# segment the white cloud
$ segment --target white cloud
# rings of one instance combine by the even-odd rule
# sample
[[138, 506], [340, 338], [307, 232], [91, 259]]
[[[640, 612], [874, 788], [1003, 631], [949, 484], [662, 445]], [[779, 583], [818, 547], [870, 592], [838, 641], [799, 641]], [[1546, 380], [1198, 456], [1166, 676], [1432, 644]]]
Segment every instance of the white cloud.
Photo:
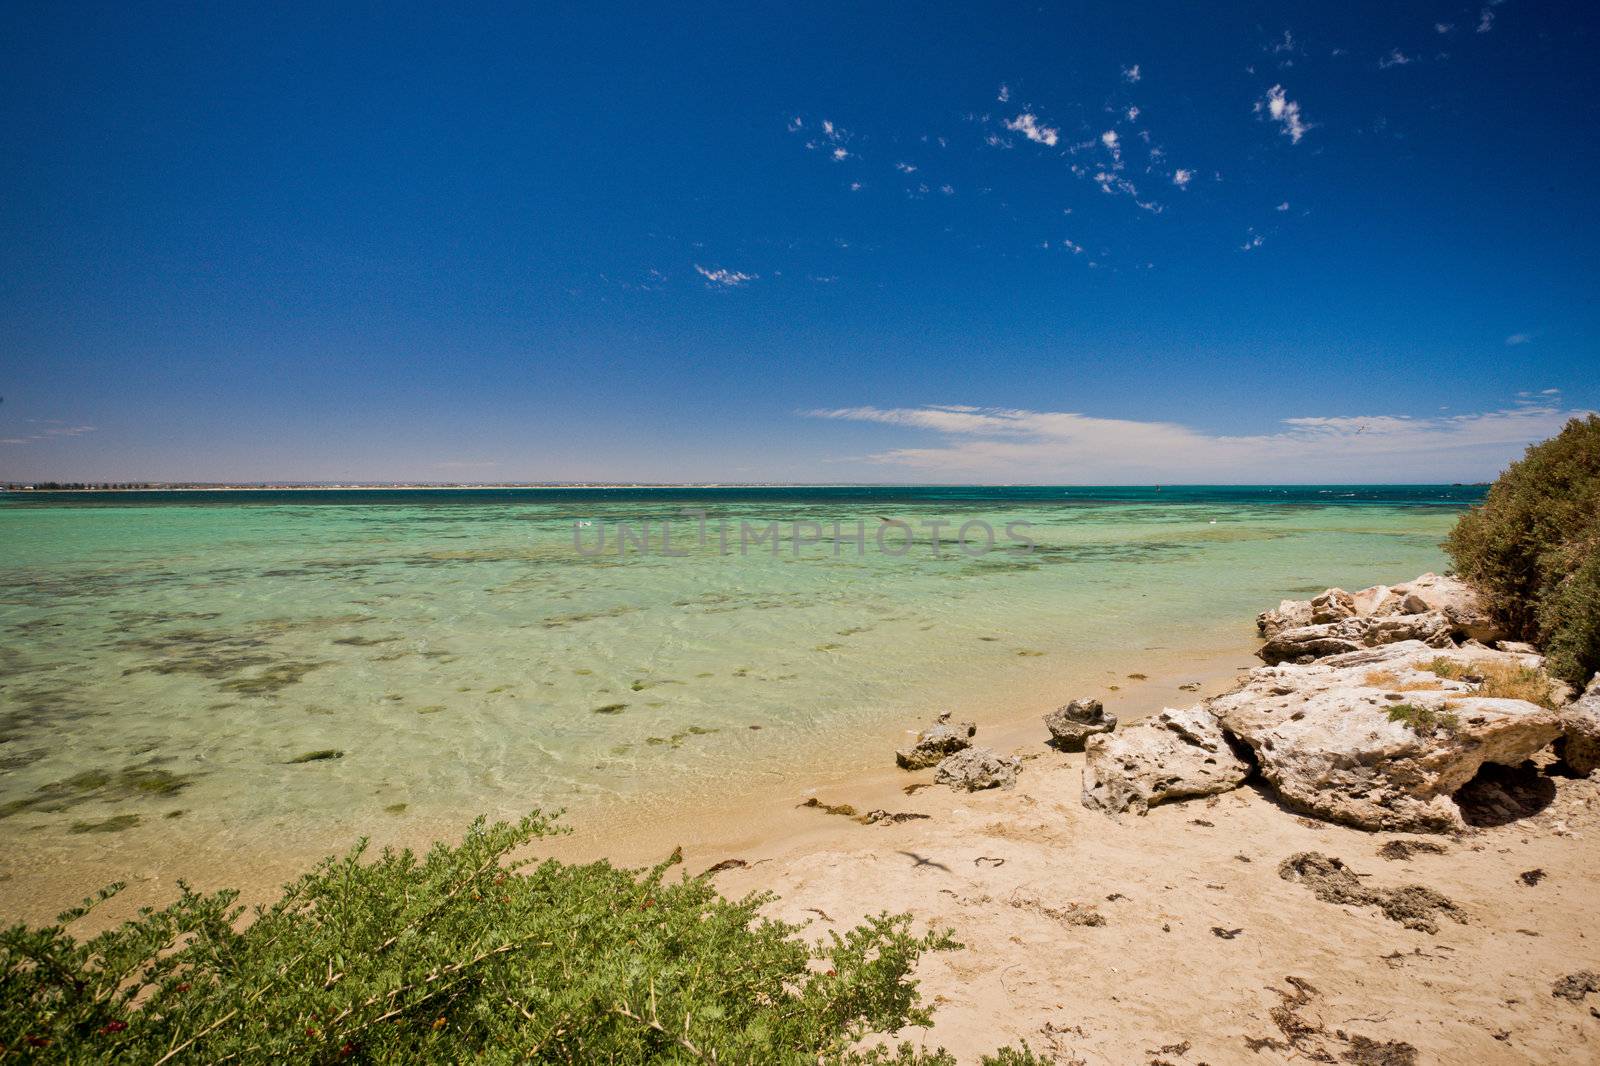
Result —
[[1241, 246], [1241, 250], [1248, 251], [1261, 247], [1264, 242], [1261, 235], [1252, 231], [1245, 243]]
[[694, 269], [707, 280], [708, 287], [720, 286], [729, 287], [737, 287], [758, 279], [758, 275], [748, 274], [732, 271], [722, 268], [708, 269], [696, 263]]
[[1292, 143], [1298, 144], [1306, 132], [1311, 128], [1311, 124], [1305, 121], [1298, 103], [1287, 99], [1285, 92], [1281, 85], [1274, 85], [1261, 100], [1256, 103], [1255, 110], [1258, 114], [1265, 114], [1282, 126], [1281, 133], [1290, 138]]
[[916, 173], [917, 167], [906, 162], [897, 162], [894, 167], [901, 172], [907, 174]]
[[1131, 106], [1126, 109], [1125, 114], [1126, 119], [1130, 122], [1136, 121], [1142, 110], [1136, 106]]
[[1290, 31], [1285, 30], [1281, 39], [1268, 46], [1267, 51], [1274, 54], [1292, 54], [1298, 49]]
[[1379, 69], [1386, 69], [1398, 66], [1408, 65], [1415, 62], [1415, 57], [1407, 56], [1397, 48], [1393, 48], [1389, 54], [1379, 59], [1378, 63]]
[[834, 161], [842, 161], [849, 157], [849, 153], [844, 147], [835, 147], [831, 154]]
[[955, 191], [954, 187], [949, 184], [944, 184], [939, 187], [939, 190], [942, 194], [947, 196], [954, 195]]
[[1533, 339], [1533, 334], [1520, 332], [1511, 334], [1504, 339], [1507, 346], [1518, 346], [1530, 343]]
[[1140, 65], [1137, 64], [1122, 68], [1122, 76], [1125, 81], [1131, 84], [1138, 83], [1142, 77]]
[[1125, 194], [1129, 196], [1140, 209], [1157, 214], [1163, 213], [1164, 207], [1160, 203], [1140, 200], [1138, 188], [1125, 178], [1115, 173], [1102, 170], [1093, 174], [1092, 178], [1103, 192], [1109, 195]]
[[803, 129], [804, 123], [802, 117], [796, 116], [790, 120], [787, 127], [790, 132], [796, 132]]
[[1010, 90], [1007, 84], [1002, 83], [999, 87], [997, 99], [1000, 103], [1008, 102], [1010, 98]]
[[28, 424], [41, 427], [25, 436], [0, 438], [0, 444], [9, 445], [25, 445], [53, 439], [79, 437], [95, 431], [97, 427], [90, 425], [70, 423], [59, 419], [30, 419], [26, 420]]
[[1119, 136], [1115, 130], [1107, 130], [1101, 134], [1099, 140], [1110, 153], [1113, 160], [1113, 169], [1122, 170], [1122, 156]]
[[1543, 400], [1476, 414], [1418, 418], [1391, 415], [1288, 418], [1265, 433], [1237, 435], [1207, 432], [1176, 423], [1093, 417], [1079, 413], [972, 407], [959, 405], [900, 408], [858, 407], [806, 412], [811, 417], [873, 423], [938, 434], [943, 439], [931, 445], [899, 446], [868, 457], [873, 464], [983, 481], [1085, 484], [1169, 483], [1182, 481], [1252, 483], [1476, 480], [1498, 470], [1527, 444], [1554, 434], [1567, 419], [1584, 413], [1563, 409], [1548, 395]]
[[1481, 9], [1475, 32], [1481, 34], [1488, 33], [1492, 28], [1495, 16], [1491, 5]]
[[1180, 188], [1187, 188], [1193, 177], [1193, 170], [1179, 168], [1172, 174], [1172, 180], [1173, 184]]
[[1439, 22], [1434, 25], [1435, 32], [1440, 35], [1447, 35], [1453, 31], [1455, 27], [1452, 23]]
[[1049, 146], [1055, 146], [1059, 138], [1059, 131], [1054, 128], [1041, 124], [1032, 112], [1023, 112], [1014, 119], [1006, 121], [1004, 125], [1009, 130], [1023, 134], [1031, 141]]
[[1283, 201], [1274, 209], [1279, 212], [1287, 212], [1290, 208], [1290, 204], [1286, 201]]
[[864, 187], [860, 181], [850, 182], [850, 191], [855, 192], [859, 191]]

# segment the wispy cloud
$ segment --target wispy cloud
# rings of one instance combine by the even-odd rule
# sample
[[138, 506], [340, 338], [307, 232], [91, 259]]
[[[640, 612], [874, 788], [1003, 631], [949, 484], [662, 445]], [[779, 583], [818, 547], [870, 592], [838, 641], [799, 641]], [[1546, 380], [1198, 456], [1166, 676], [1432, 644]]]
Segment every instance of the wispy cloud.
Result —
[[1013, 119], [1005, 121], [1004, 125], [1008, 130], [1021, 133], [1031, 141], [1054, 147], [1058, 142], [1060, 130], [1041, 123], [1033, 113], [1025, 111]]
[[1378, 67], [1383, 70], [1398, 66], [1408, 65], [1416, 61], [1415, 57], [1407, 56], [1397, 48], [1393, 48], [1389, 53], [1378, 60]]
[[997, 95], [997, 100], [1002, 103], [1010, 101], [1010, 87], [1006, 84], [1002, 83], [999, 87]]
[[[805, 147], [810, 150], [826, 152], [829, 157], [837, 163], [851, 157], [851, 153], [844, 145], [850, 138], [851, 134], [831, 120], [823, 119], [815, 128], [820, 132], [806, 140]], [[801, 133], [807, 129], [803, 116], [795, 116], [787, 122], [787, 130], [792, 133]]]
[[759, 275], [750, 274], [728, 270], [724, 268], [709, 269], [699, 264], [695, 264], [695, 270], [705, 278], [708, 287], [737, 287], [758, 279]]
[[1300, 106], [1297, 102], [1287, 99], [1285, 91], [1281, 85], [1273, 85], [1261, 100], [1256, 102], [1255, 111], [1280, 124], [1282, 134], [1289, 137], [1292, 143], [1298, 144], [1306, 132], [1313, 127], [1303, 117]]
[[866, 457], [873, 464], [969, 478], [1046, 483], [1114, 483], [1192, 480], [1282, 482], [1297, 479], [1370, 481], [1376, 479], [1450, 480], [1492, 474], [1527, 444], [1555, 433], [1567, 419], [1586, 412], [1563, 409], [1557, 392], [1539, 393], [1535, 399], [1500, 410], [1444, 417], [1372, 416], [1312, 416], [1284, 419], [1269, 433], [1237, 435], [1205, 432], [1178, 423], [1095, 417], [1078, 413], [947, 405], [906, 408], [854, 407], [804, 412], [810, 417], [879, 424], [935, 434], [942, 439], [931, 445], [897, 447]]
[[0, 445], [25, 445], [49, 441], [55, 439], [79, 437], [95, 431], [97, 427], [90, 425], [73, 423], [57, 419], [30, 419], [26, 419], [26, 424], [34, 428], [25, 435], [0, 438]]
[[1519, 346], [1529, 343], [1534, 339], [1532, 333], [1518, 332], [1510, 335], [1505, 338], [1505, 344], [1508, 346]]
[[1141, 68], [1139, 64], [1133, 64], [1122, 69], [1122, 76], [1125, 81], [1130, 84], [1137, 84], [1142, 78]]

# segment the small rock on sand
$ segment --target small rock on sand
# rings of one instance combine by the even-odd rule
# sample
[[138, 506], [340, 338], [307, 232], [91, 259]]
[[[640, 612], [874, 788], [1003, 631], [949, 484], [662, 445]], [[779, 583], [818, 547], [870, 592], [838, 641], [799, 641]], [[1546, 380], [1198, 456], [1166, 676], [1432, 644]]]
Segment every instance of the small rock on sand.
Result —
[[902, 768], [910, 770], [923, 769], [937, 764], [946, 757], [969, 747], [971, 737], [975, 734], [976, 726], [971, 722], [952, 722], [950, 713], [946, 712], [938, 716], [930, 727], [919, 734], [913, 744], [896, 752], [896, 763]]
[[1101, 700], [1090, 698], [1081, 698], [1072, 701], [1045, 715], [1043, 720], [1052, 737], [1052, 741], [1059, 749], [1070, 752], [1082, 751], [1088, 736], [1112, 732], [1117, 724], [1116, 716], [1105, 713]]
[[998, 787], [1009, 789], [1015, 786], [1020, 760], [1003, 758], [989, 748], [968, 748], [941, 760], [935, 770], [935, 782], [958, 790], [975, 791]]

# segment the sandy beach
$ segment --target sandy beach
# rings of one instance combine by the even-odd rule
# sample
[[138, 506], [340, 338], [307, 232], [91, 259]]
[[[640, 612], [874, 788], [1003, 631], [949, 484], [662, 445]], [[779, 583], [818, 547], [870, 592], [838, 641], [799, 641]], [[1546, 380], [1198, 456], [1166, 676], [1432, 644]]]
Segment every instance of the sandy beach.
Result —
[[[538, 855], [649, 866], [680, 849], [684, 876], [709, 875], [723, 894], [776, 893], [765, 911], [823, 937], [881, 911], [911, 912], [920, 925], [952, 929], [962, 949], [928, 956], [916, 974], [937, 1021], [932, 1029], [899, 1034], [969, 1061], [1001, 1044], [1023, 1042], [1058, 1063], [1264, 1063], [1315, 1060], [1364, 1062], [1585, 1062], [1600, 1054], [1600, 1024], [1585, 1005], [1551, 994], [1557, 980], [1600, 962], [1589, 936], [1600, 913], [1591, 873], [1600, 854], [1600, 782], [1553, 775], [1555, 801], [1527, 818], [1446, 836], [1366, 832], [1295, 815], [1258, 785], [1113, 819], [1080, 803], [1084, 756], [1052, 750], [1036, 714], [1014, 708], [979, 718], [977, 741], [1023, 760], [1017, 787], [966, 794], [932, 784], [932, 772], [894, 768], [891, 750], [905, 733], [860, 739], [881, 752], [880, 770], [810, 774], [715, 804], [667, 805], [635, 821], [573, 820], [574, 835], [545, 841]], [[126, 894], [82, 925], [100, 928], [166, 896], [179, 873], [203, 888], [241, 886], [245, 902], [265, 901], [320, 845], [333, 852], [348, 841], [296, 839], [240, 857], [200, 848], [177, 860], [129, 849], [115, 874], [132, 882]], [[1283, 860], [1306, 851], [1339, 858], [1371, 888], [1424, 884], [1460, 909], [1430, 932], [1404, 927], [1377, 908], [1325, 902], [1279, 873]], [[1243, 651], [1183, 662], [1105, 695], [1124, 723], [1231, 688], [1251, 660]], [[92, 866], [62, 855], [12, 868], [0, 886], [0, 909], [37, 922], [70, 901]], [[374, 845], [424, 846], [431, 836], [412, 827]], [[1387, 1047], [1392, 1040], [1416, 1048], [1414, 1059]], [[861, 816], [878, 810], [891, 817], [864, 825]]]
[[[1386, 844], [1421, 837], [1361, 831], [1294, 816], [1257, 789], [1166, 805], [1141, 818], [1110, 819], [1079, 804], [1082, 758], [1035, 747], [1015, 790], [958, 795], [937, 787], [901, 794], [840, 789], [827, 801], [928, 815], [926, 819], [869, 826], [817, 812], [815, 835], [720, 856], [686, 850], [687, 866], [736, 857], [750, 864], [713, 875], [723, 892], [776, 891], [773, 914], [823, 930], [846, 928], [870, 912], [903, 910], [954, 930], [963, 950], [934, 956], [919, 971], [923, 991], [937, 1006], [935, 1028], [919, 1040], [948, 1047], [966, 1062], [994, 1046], [1021, 1039], [1063, 1063], [1306, 1061], [1317, 1046], [1339, 1058], [1357, 1047], [1356, 1037], [1412, 1044], [1424, 1062], [1583, 1062], [1600, 1055], [1600, 1024], [1585, 1005], [1551, 995], [1555, 981], [1600, 962], [1591, 934], [1600, 908], [1594, 889], [1600, 790], [1593, 781], [1562, 779], [1550, 808], [1513, 824], [1427, 841], [1444, 849], [1398, 861], [1379, 857]], [[1464, 922], [1441, 920], [1435, 934], [1404, 928], [1376, 909], [1328, 904], [1278, 873], [1282, 860], [1308, 850], [1340, 858], [1372, 886], [1427, 885], [1462, 908]], [[1302, 998], [1294, 1024], [1320, 1031], [1291, 1047], [1276, 1012]]]

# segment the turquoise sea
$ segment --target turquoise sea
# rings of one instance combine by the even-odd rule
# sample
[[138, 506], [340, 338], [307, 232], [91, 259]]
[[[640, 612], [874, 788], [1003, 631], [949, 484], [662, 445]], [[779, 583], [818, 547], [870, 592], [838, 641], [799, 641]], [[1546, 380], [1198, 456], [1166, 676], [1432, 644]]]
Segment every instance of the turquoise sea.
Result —
[[[188, 834], [358, 830], [378, 819], [460, 820], [474, 812], [515, 813], [539, 805], [591, 811], [637, 809], [655, 797], [710, 796], [817, 765], [881, 764], [887, 753], [858, 742], [951, 708], [989, 716], [1033, 714], [1123, 670], [1185, 656], [1248, 654], [1257, 610], [1335, 584], [1358, 587], [1446, 566], [1438, 543], [1480, 487], [1256, 487], [1252, 488], [783, 488], [324, 490], [2, 495], [0, 514], [0, 847], [27, 840], [90, 848], [132, 828], [144, 839], [180, 841]], [[739, 522], [779, 523], [777, 538], [740, 550]], [[615, 531], [652, 523], [648, 548], [617, 553]], [[956, 541], [965, 522], [969, 550], [994, 529], [995, 550], [968, 555]], [[1008, 522], [1025, 532], [1031, 552], [1005, 533]]]

